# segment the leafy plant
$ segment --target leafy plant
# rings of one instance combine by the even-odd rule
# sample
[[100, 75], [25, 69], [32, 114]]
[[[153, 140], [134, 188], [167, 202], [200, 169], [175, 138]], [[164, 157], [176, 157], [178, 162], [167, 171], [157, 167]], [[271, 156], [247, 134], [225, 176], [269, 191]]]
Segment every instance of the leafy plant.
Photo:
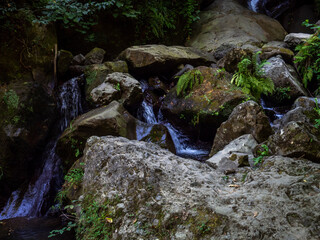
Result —
[[203, 77], [201, 72], [197, 69], [193, 69], [189, 71], [180, 76], [176, 86], [176, 91], [178, 96], [185, 96], [195, 87], [199, 85], [203, 82]]
[[50, 231], [50, 233], [48, 237], [48, 238], [55, 237], [55, 236], [64, 234], [66, 231], [70, 231], [78, 225], [75, 222], [71, 221], [69, 221], [67, 225], [67, 226], [64, 227], [60, 229], [56, 230], [54, 230]]
[[258, 100], [261, 96], [261, 94], [266, 94], [264, 95], [272, 94], [274, 90], [274, 85], [271, 79], [264, 77], [262, 67], [268, 62], [263, 62], [259, 64], [257, 60], [259, 52], [250, 58], [246, 57], [238, 63], [238, 71], [234, 74], [232, 78], [231, 83], [233, 83], [237, 86], [242, 88], [242, 91], [246, 94], [250, 94]]
[[259, 156], [255, 158], [253, 158], [254, 164], [255, 165], [256, 165], [262, 162], [262, 161], [265, 156], [269, 156], [269, 149], [267, 145], [263, 144], [260, 146], [265, 150], [261, 151], [259, 150], [258, 152]]
[[282, 101], [291, 99], [291, 97], [288, 93], [292, 90], [291, 89], [290, 87], [281, 87], [283, 88], [279, 87], [281, 88], [276, 88], [274, 92], [274, 95], [277, 100], [281, 102]]
[[302, 77], [303, 83], [307, 89], [309, 83], [316, 80], [319, 85], [320, 81], [320, 26], [315, 25], [309, 23], [309, 20], [304, 20], [303, 25], [312, 29], [316, 30], [316, 33], [311, 36], [305, 43], [301, 44], [296, 47], [296, 51], [298, 51], [298, 53], [295, 57], [294, 61], [297, 65], [298, 71]]
[[14, 90], [13, 91], [12, 89], [8, 91], [4, 94], [3, 99], [3, 100], [6, 104], [8, 109], [10, 110], [14, 110], [18, 108], [19, 104], [19, 97]]

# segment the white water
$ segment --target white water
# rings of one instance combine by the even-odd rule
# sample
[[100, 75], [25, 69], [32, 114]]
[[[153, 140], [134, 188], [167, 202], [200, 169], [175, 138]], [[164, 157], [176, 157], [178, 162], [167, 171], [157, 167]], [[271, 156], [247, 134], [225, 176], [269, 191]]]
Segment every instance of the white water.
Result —
[[257, 3], [258, 5], [259, 0], [250, 0], [248, 3], [249, 7], [252, 11], [257, 12], [258, 10]]
[[[55, 153], [56, 145], [59, 136], [54, 136], [52, 140], [48, 143], [42, 156], [44, 163], [42, 172], [35, 183], [30, 183], [23, 196], [20, 189], [14, 191], [0, 215], [0, 220], [17, 217], [37, 217], [41, 215], [41, 211], [46, 198], [53, 187], [57, 188], [61, 185], [60, 170], [59, 168], [60, 164], [60, 160]], [[66, 128], [72, 119], [79, 115], [82, 111], [80, 90], [78, 86], [78, 78], [73, 78], [62, 85], [59, 94], [59, 101], [58, 106], [60, 109], [61, 117], [57, 127], [60, 133]]]

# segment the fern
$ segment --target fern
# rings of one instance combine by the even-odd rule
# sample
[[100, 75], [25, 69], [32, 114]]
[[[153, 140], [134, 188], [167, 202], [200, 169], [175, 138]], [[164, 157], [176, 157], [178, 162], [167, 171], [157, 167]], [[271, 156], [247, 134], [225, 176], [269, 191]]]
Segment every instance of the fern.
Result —
[[178, 96], [186, 96], [188, 92], [189, 92], [195, 87], [199, 85], [203, 82], [203, 78], [202, 74], [199, 70], [195, 69], [194, 69], [187, 72], [180, 76], [178, 82], [177, 81], [176, 91]]
[[320, 82], [320, 27], [312, 24], [311, 25], [307, 19], [303, 24], [303, 25], [312, 29], [318, 31], [313, 35], [303, 44], [297, 46], [295, 50], [299, 52], [295, 57], [295, 61], [294, 61], [297, 65], [298, 71], [301, 75], [303, 84], [307, 88], [309, 83], [315, 80]]
[[238, 71], [232, 76], [231, 82], [237, 86], [242, 88], [242, 91], [246, 94], [251, 95], [257, 99], [260, 99], [262, 93], [266, 95], [273, 93], [274, 89], [274, 85], [271, 79], [263, 77], [263, 73], [262, 68], [266, 63], [266, 62], [259, 64], [257, 62], [257, 54], [251, 58], [245, 57], [242, 61], [238, 63]]

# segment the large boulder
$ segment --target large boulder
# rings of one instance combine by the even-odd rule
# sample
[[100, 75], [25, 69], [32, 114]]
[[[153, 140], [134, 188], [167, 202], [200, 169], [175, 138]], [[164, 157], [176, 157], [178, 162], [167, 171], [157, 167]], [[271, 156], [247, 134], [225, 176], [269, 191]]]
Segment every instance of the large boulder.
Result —
[[273, 132], [268, 119], [260, 105], [253, 101], [248, 101], [237, 106], [232, 112], [227, 121], [223, 122], [217, 131], [214, 141], [212, 149], [210, 154], [211, 156], [218, 151], [222, 150], [225, 146], [233, 140], [245, 134], [251, 134], [255, 138], [258, 143], [260, 143], [268, 139], [268, 138]]
[[83, 160], [84, 173], [82, 185], [81, 196], [69, 200], [76, 200], [80, 207], [77, 215], [81, 220], [81, 227], [79, 233], [80, 239], [104, 239], [106, 235], [98, 230], [106, 232], [110, 239], [160, 239], [164, 236], [169, 239], [183, 240], [188, 239], [258, 239], [262, 237], [269, 239], [317, 239], [319, 235], [319, 191], [320, 165], [311, 162], [278, 156], [265, 159], [263, 167], [254, 171], [244, 168], [236, 174], [229, 178], [215, 171], [206, 164], [176, 156], [165, 150], [153, 144], [108, 136], [109, 137], [91, 137], [87, 143]]
[[143, 98], [142, 90], [139, 82], [129, 74], [116, 72], [108, 75], [102, 84], [95, 88], [90, 92], [90, 101], [99, 106], [100, 105], [106, 105], [115, 100], [122, 102], [126, 108], [131, 109], [137, 109], [141, 102], [142, 102]]
[[57, 153], [62, 158], [64, 166], [68, 169], [73, 163], [82, 153], [86, 140], [91, 136], [104, 136], [109, 135], [126, 137], [130, 139], [136, 139], [136, 119], [127, 112], [122, 105], [116, 101], [112, 101], [108, 106], [104, 106], [90, 111], [76, 118], [64, 132], [60, 137], [57, 144]]
[[[309, 124], [308, 123], [291, 121], [273, 135], [270, 136], [267, 141], [263, 143], [268, 146], [270, 154], [275, 155], [280, 155], [284, 156], [309, 159], [309, 160], [320, 163], [320, 154], [319, 150], [320, 142], [320, 130]], [[260, 146], [257, 146], [256, 150], [260, 148]]]
[[[268, 99], [273, 100], [278, 103], [292, 102], [300, 96], [308, 96], [308, 93], [299, 80], [299, 77], [295, 70], [292, 66], [286, 64], [284, 60], [279, 56], [275, 57], [269, 58], [267, 63], [262, 67], [263, 75], [268, 78], [270, 78], [273, 82], [275, 87], [275, 91], [273, 95], [269, 95]], [[287, 97], [280, 96], [282, 95], [284, 89], [287, 89], [286, 93]]]
[[214, 53], [215, 58], [222, 58], [230, 49], [248, 44], [259, 45], [262, 43], [273, 41], [282, 41], [287, 34], [279, 22], [271, 18], [264, 15], [252, 12], [241, 5], [235, 0], [217, 0], [206, 9], [200, 13], [200, 21], [195, 25], [194, 32], [191, 38], [187, 43], [188, 45], [206, 52]]
[[312, 36], [312, 34], [300, 33], [291, 33], [287, 35], [286, 34], [284, 41], [291, 49], [295, 49], [296, 46], [303, 43]]
[[151, 45], [144, 45], [142, 46], [133, 46], [123, 51], [118, 57], [118, 59], [124, 60], [128, 63], [130, 71], [137, 74], [145, 76], [149, 76], [161, 74], [165, 73], [169, 75], [173, 73], [179, 65], [184, 64], [190, 64], [195, 66], [204, 65], [209, 65], [213, 62], [210, 57], [194, 49], [186, 47], [180, 46]]
[[105, 53], [106, 53], [105, 50], [104, 50], [100, 48], [95, 48], [85, 55], [84, 65], [85, 64], [86, 65], [97, 64], [101, 64], [103, 61]]
[[213, 138], [214, 131], [219, 127], [221, 123], [227, 119], [231, 113], [234, 107], [235, 107], [248, 97], [240, 90], [230, 83], [231, 75], [226, 72], [221, 71], [217, 69], [206, 67], [198, 67], [197, 69], [200, 71], [203, 78], [203, 83], [193, 88], [191, 92], [185, 97], [177, 96], [176, 88], [171, 89], [164, 99], [161, 108], [164, 115], [168, 118], [190, 126], [197, 126], [200, 133], [200, 137], [203, 139]]
[[206, 161], [207, 164], [223, 173], [228, 174], [235, 172], [239, 166], [249, 166], [249, 159], [254, 159], [253, 152], [254, 149], [258, 144], [254, 137], [250, 134], [245, 134], [247, 135], [243, 135], [232, 141], [227, 145], [220, 151], [215, 154]]

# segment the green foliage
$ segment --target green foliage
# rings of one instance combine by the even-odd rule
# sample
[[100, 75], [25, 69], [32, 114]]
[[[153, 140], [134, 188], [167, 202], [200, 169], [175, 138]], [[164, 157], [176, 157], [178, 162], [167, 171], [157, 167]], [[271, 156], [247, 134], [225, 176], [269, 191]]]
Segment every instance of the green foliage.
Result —
[[307, 88], [309, 83], [315, 81], [319, 84], [320, 82], [320, 26], [315, 25], [310, 23], [307, 19], [303, 24], [303, 25], [312, 29], [316, 30], [316, 33], [311, 36], [305, 43], [297, 46], [295, 50], [299, 53], [295, 56], [294, 62], [298, 65], [298, 71], [302, 77], [304, 86]]
[[253, 58], [246, 57], [240, 62], [238, 64], [238, 71], [234, 74], [232, 78], [231, 83], [233, 83], [237, 86], [242, 88], [242, 91], [246, 94], [250, 94], [258, 100], [261, 96], [261, 94], [266, 94], [264, 95], [272, 94], [274, 90], [274, 85], [272, 81], [268, 78], [263, 77], [262, 67], [268, 63], [264, 62], [260, 64], [257, 63], [257, 59], [259, 52], [252, 57]]
[[202, 74], [199, 70], [195, 69], [193, 69], [189, 71], [180, 76], [176, 86], [176, 91], [178, 96], [185, 96], [195, 87], [199, 85], [203, 82], [203, 78]]
[[259, 156], [253, 159], [254, 163], [254, 165], [256, 165], [262, 162], [262, 161], [265, 156], [269, 156], [269, 149], [267, 145], [263, 144], [260, 146], [265, 150], [261, 151], [258, 151]]
[[286, 100], [290, 100], [291, 98], [292, 97], [288, 94], [291, 90], [291, 88], [289, 87], [282, 87], [284, 88], [279, 87], [281, 88], [276, 88], [274, 92], [274, 96], [276, 99], [276, 100], [280, 102]]
[[4, 94], [3, 99], [3, 100], [7, 106], [8, 110], [14, 110], [18, 109], [19, 103], [19, 97], [14, 90], [12, 90], [12, 89], [8, 91]]
[[314, 127], [319, 128], [320, 126], [320, 110], [318, 102], [318, 100], [319, 99], [315, 98], [316, 106], [314, 109], [316, 112], [318, 116], [319, 117], [315, 119], [315, 123]]
[[55, 236], [64, 234], [66, 231], [70, 231], [78, 225], [75, 222], [71, 221], [69, 221], [67, 225], [68, 226], [66, 226], [61, 229], [56, 230], [52, 230], [49, 235], [48, 238], [55, 237]]

